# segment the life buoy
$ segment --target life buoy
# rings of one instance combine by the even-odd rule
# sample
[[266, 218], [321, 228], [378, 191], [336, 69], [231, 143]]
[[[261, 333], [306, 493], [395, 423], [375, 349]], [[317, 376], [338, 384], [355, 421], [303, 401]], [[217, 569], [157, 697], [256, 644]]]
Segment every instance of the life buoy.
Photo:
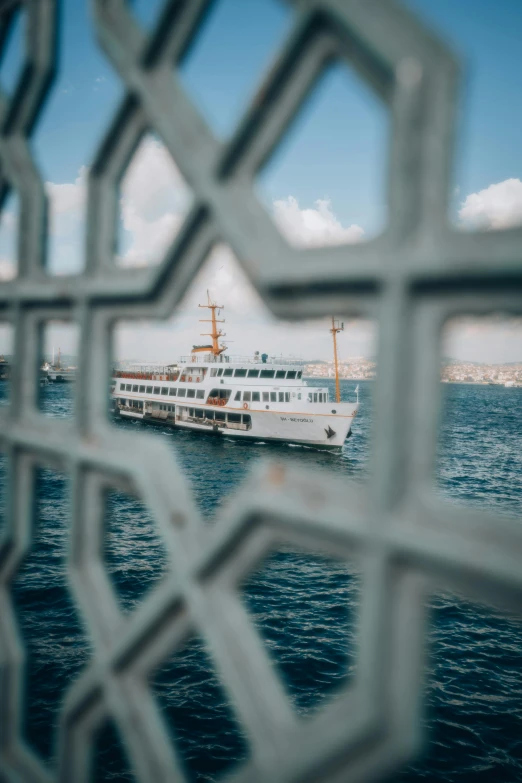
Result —
[[219, 402], [220, 407], [221, 406], [225, 406], [226, 404], [226, 400], [223, 398], [221, 398]]
[[185, 381], [185, 377], [186, 376], [182, 375], [180, 380], [183, 382]]
[[189, 376], [188, 378], [188, 382], [192, 382], [192, 376]]
[[245, 402], [244, 404], [243, 402], [243, 407], [245, 410], [249, 408], [249, 406], [247, 402]]

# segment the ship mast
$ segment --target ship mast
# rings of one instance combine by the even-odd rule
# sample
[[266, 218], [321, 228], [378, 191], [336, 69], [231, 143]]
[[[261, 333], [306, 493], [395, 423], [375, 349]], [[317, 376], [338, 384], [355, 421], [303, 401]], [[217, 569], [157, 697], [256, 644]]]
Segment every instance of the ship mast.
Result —
[[341, 402], [340, 386], [338, 364], [337, 341], [337, 334], [344, 330], [344, 323], [340, 323], [339, 321], [335, 321], [334, 317], [332, 317], [332, 326], [330, 330], [333, 339], [334, 355], [335, 376], [336, 392], [336, 402], [339, 403]]
[[[217, 357], [226, 350], [226, 346], [219, 343], [219, 338], [225, 336], [225, 333], [218, 329], [217, 324], [226, 322], [222, 319], [216, 319], [216, 310], [220, 310], [225, 308], [211, 301], [209, 292], [207, 289], [207, 304], [203, 305], [197, 305], [201, 308], [211, 309], [211, 319], [200, 319], [200, 322], [211, 323], [212, 325], [212, 329], [211, 333], [202, 333], [202, 336], [210, 336], [212, 339], [212, 347], [210, 349], [213, 356]], [[199, 348], [201, 351], [204, 347]]]

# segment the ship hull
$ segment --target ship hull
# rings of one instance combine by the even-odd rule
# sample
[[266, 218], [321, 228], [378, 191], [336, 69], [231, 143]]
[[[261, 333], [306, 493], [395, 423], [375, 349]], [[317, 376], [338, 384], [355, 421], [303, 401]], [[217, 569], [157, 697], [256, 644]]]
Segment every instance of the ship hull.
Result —
[[[176, 406], [176, 411], [165, 415], [165, 411], [157, 411], [155, 415], [131, 409], [118, 409], [120, 417], [223, 437], [254, 441], [285, 443], [330, 450], [339, 450], [351, 433], [352, 422], [357, 410], [357, 405], [342, 405], [349, 410], [342, 415], [291, 413], [276, 411], [248, 410], [224, 408], [219, 408], [219, 413], [228, 419], [228, 413], [250, 419], [249, 424], [211, 421], [206, 419], [198, 421], [190, 413], [193, 409], [183, 406]], [[211, 415], [215, 414], [215, 409], [206, 407], [198, 409]]]

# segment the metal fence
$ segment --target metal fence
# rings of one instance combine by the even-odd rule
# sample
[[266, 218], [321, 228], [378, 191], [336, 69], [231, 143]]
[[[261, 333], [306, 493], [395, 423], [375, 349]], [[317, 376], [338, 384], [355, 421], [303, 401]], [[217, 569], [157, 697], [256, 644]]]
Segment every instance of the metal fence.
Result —
[[[294, 25], [277, 59], [228, 143], [218, 143], [183, 89], [175, 69], [194, 39], [208, 5], [207, 0], [170, 0], [152, 33], [142, 31], [123, 0], [94, 0], [93, 13], [98, 41], [127, 88], [90, 169], [85, 273], [59, 280], [45, 273], [48, 202], [28, 142], [53, 79], [56, 60], [56, 0], [10, 0], [1, 5], [0, 41], [4, 43], [13, 12], [22, 4], [29, 18], [24, 68], [12, 98], [0, 97], [1, 198], [12, 188], [21, 199], [17, 278], [0, 286], [0, 319], [14, 326], [16, 355], [10, 407], [0, 417], [0, 446], [8, 460], [8, 523], [0, 547], [0, 779], [22, 781], [85, 781], [95, 728], [107, 716], [114, 717], [139, 781], [184, 780], [176, 752], [147, 685], [147, 674], [195, 628], [204, 638], [251, 747], [251, 758], [233, 779], [248, 781], [368, 780], [407, 762], [419, 744], [426, 586], [456, 589], [461, 594], [520, 611], [522, 602], [522, 528], [493, 514], [457, 508], [434, 494], [431, 481], [439, 404], [439, 342], [442, 323], [455, 313], [521, 312], [521, 229], [476, 234], [455, 232], [446, 218], [459, 68], [446, 48], [397, 3], [380, 0], [296, 0]], [[113, 429], [107, 420], [112, 328], [117, 319], [166, 316], [174, 310], [215, 240], [227, 241], [274, 314], [294, 319], [340, 314], [376, 317], [380, 328], [371, 493], [340, 479], [263, 463], [211, 529], [203, 525], [183, 475], [166, 446], [150, 437]], [[349, 63], [386, 104], [391, 118], [387, 230], [365, 245], [298, 250], [288, 246], [254, 195], [253, 181], [316, 80], [334, 58]], [[363, 571], [358, 672], [355, 682], [319, 716], [301, 722], [295, 714], [238, 594], [238, 583], [277, 540], [358, 558]], [[71, 588], [94, 645], [93, 661], [68, 691], [61, 712], [57, 766], [51, 774], [25, 744], [20, 732], [22, 645], [9, 592], [10, 582], [31, 543], [31, 487], [35, 464], [54, 465], [72, 478], [72, 513], [69, 571]], [[114, 263], [118, 183], [144, 132], [153, 131], [162, 139], [194, 193], [194, 205], [159, 269], [123, 270]], [[110, 486], [135, 491], [152, 511], [169, 549], [170, 573], [131, 616], [122, 617], [101, 559], [104, 495]], [[74, 422], [50, 421], [37, 409], [38, 371], [42, 328], [49, 319], [75, 320], [80, 328], [80, 364]]]

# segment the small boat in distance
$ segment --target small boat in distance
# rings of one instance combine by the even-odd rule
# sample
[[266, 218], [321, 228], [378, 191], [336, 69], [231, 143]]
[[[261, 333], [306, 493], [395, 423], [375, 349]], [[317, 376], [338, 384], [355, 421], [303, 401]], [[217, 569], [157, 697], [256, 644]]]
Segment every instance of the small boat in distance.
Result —
[[72, 366], [66, 367], [62, 366], [61, 359], [61, 351], [59, 347], [56, 363], [54, 360], [54, 348], [53, 351], [53, 360], [51, 364], [47, 363], [43, 365], [42, 369], [46, 374], [47, 379], [51, 382], [57, 383], [72, 382], [76, 380], [76, 376], [77, 368]]
[[223, 436], [261, 441], [276, 441], [328, 449], [340, 449], [351, 432], [352, 421], [358, 410], [358, 389], [356, 403], [341, 402], [338, 373], [336, 336], [344, 328], [332, 319], [336, 378], [336, 400], [332, 401], [327, 387], [311, 387], [303, 378], [302, 360], [276, 358], [257, 352], [251, 357], [234, 357], [226, 355], [227, 346], [220, 341], [224, 334], [218, 327], [216, 312], [224, 308], [211, 301], [207, 291], [208, 301], [204, 307], [211, 311], [211, 318], [202, 322], [211, 323], [211, 332], [204, 335], [211, 338], [211, 344], [195, 345], [190, 355], [164, 367], [142, 366], [130, 369], [114, 371], [111, 390], [115, 413], [122, 417]]

